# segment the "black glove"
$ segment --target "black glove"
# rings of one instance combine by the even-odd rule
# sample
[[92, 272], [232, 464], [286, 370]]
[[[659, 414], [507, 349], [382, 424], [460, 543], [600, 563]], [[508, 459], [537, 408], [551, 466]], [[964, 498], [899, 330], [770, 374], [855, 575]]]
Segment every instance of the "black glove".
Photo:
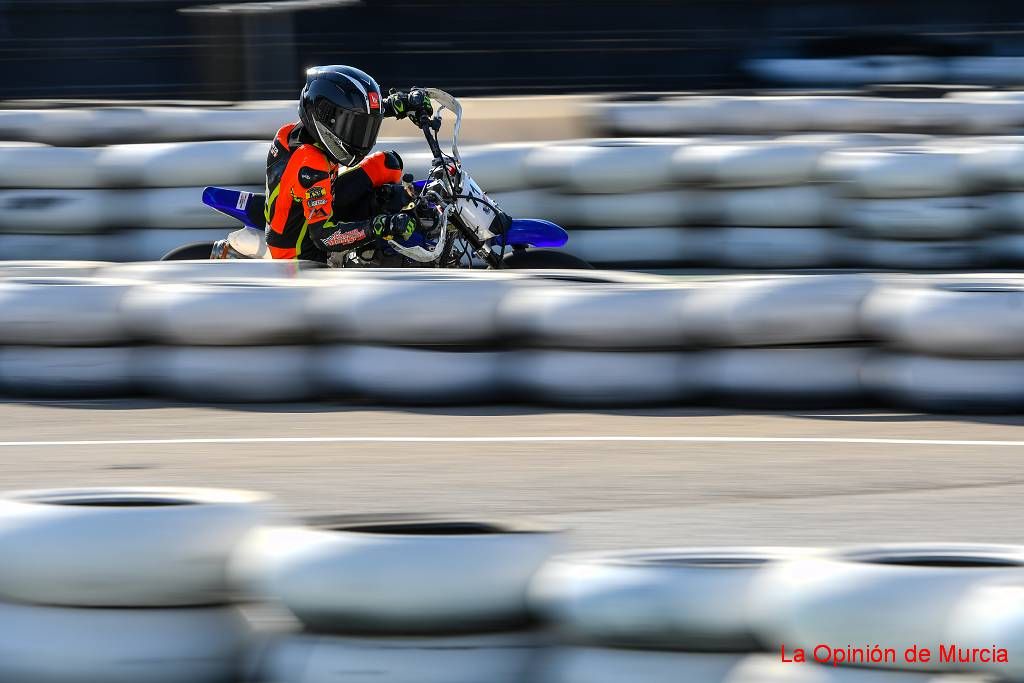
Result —
[[397, 240], [408, 240], [419, 226], [419, 222], [414, 215], [405, 212], [394, 214], [383, 214], [375, 216], [371, 223], [373, 233], [379, 238], [386, 240], [390, 239]]
[[433, 111], [431, 99], [427, 93], [421, 89], [415, 88], [408, 92], [396, 91], [392, 90], [388, 97], [384, 101], [383, 110], [385, 116], [392, 116], [397, 119], [401, 119], [407, 116], [417, 116], [421, 114], [432, 115]]

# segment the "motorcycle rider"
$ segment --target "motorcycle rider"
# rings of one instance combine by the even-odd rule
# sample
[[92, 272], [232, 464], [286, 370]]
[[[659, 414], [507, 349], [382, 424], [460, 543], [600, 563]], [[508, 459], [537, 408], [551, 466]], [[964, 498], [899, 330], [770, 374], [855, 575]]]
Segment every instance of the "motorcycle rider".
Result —
[[376, 81], [358, 68], [340, 65], [309, 68], [298, 106], [299, 122], [284, 125], [278, 132], [268, 152], [265, 214], [267, 243], [273, 259], [302, 259], [326, 261], [331, 252], [346, 252], [377, 243], [381, 239], [408, 239], [420, 225], [420, 219], [411, 212], [378, 213], [373, 206], [374, 188], [402, 182], [403, 162], [396, 151], [369, 153], [375, 143], [383, 117], [404, 118], [407, 114], [432, 113], [430, 98], [421, 91], [395, 92], [384, 98]]

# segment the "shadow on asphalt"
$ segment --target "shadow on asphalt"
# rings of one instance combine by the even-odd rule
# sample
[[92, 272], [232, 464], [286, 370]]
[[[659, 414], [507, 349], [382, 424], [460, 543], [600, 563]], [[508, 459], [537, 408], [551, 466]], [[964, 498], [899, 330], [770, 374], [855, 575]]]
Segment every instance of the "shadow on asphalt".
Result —
[[552, 405], [523, 404], [457, 405], [447, 406], [391, 405], [360, 401], [305, 403], [257, 403], [247, 404], [182, 402], [159, 399], [133, 398], [81, 400], [0, 399], [0, 405], [9, 404], [41, 406], [70, 409], [126, 411], [197, 407], [234, 412], [277, 414], [300, 413], [344, 413], [382, 411], [414, 414], [477, 417], [525, 416], [556, 413], [563, 414], [594, 414], [662, 418], [733, 416], [780, 416], [838, 422], [903, 423], [922, 422], [966, 422], [1007, 426], [1024, 426], [1024, 414], [971, 414], [899, 412], [882, 407], [873, 409], [857, 408], [829, 408], [811, 407], [804, 409], [773, 410], [748, 404], [731, 406], [695, 407], [670, 406], [631, 408], [606, 408], [602, 407], [574, 408]]

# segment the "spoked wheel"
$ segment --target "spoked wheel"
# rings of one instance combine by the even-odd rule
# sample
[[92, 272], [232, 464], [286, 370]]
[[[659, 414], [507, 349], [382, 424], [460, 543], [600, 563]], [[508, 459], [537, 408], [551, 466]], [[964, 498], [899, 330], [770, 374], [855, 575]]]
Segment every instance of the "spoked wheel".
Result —
[[503, 267], [509, 269], [535, 269], [592, 270], [593, 266], [584, 260], [565, 252], [545, 249], [527, 249], [519, 251], [515, 251], [505, 255], [503, 259]]
[[163, 256], [160, 260], [165, 261], [198, 260], [210, 259], [214, 244], [213, 242], [198, 242], [181, 246], [174, 249]]

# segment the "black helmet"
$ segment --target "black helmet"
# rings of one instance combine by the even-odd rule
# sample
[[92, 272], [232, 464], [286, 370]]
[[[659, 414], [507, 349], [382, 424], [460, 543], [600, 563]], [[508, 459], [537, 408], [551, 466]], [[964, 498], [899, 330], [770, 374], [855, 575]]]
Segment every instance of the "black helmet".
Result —
[[301, 94], [298, 109], [301, 122], [308, 131], [335, 160], [346, 166], [354, 165], [367, 155], [375, 143], [383, 117], [381, 91], [374, 79], [359, 69], [342, 65], [313, 67], [306, 71], [306, 83]]

